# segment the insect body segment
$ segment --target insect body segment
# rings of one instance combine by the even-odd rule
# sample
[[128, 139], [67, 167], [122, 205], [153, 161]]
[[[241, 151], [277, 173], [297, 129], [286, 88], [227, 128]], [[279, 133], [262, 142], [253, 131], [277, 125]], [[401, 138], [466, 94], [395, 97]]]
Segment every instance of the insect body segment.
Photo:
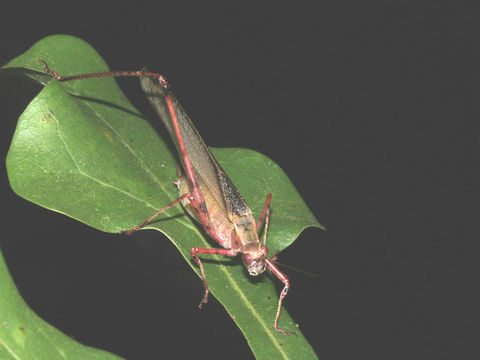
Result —
[[[203, 192], [206, 206], [209, 218], [209, 222], [214, 232], [219, 236], [217, 240], [221, 246], [228, 249], [237, 248], [241, 246], [235, 233], [235, 227], [223, 211], [221, 206], [212, 195], [210, 192]], [[176, 183], [179, 189], [180, 196], [190, 192], [190, 185], [185, 177], [181, 176]], [[189, 214], [191, 216], [196, 220], [201, 223], [196, 211], [188, 198], [184, 198], [182, 204]]]

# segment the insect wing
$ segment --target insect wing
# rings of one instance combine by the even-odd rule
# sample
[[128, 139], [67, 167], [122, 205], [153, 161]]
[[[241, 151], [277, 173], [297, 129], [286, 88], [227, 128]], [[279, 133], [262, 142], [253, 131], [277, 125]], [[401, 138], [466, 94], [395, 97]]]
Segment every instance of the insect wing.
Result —
[[[161, 86], [158, 80], [147, 77], [141, 77], [141, 85], [150, 103], [162, 120], [176, 146], [182, 162], [185, 168], [183, 156], [178, 144], [177, 135], [172, 123], [173, 121], [167, 102], [167, 97], [170, 97], [179, 127], [181, 136], [185, 145], [186, 152], [194, 169], [196, 177], [203, 192], [207, 192], [211, 194], [217, 203], [222, 212], [230, 218], [232, 214], [241, 215], [246, 215], [251, 213], [245, 201], [213, 156], [189, 117], [181, 105], [171, 91]], [[206, 196], [208, 211], [209, 205], [208, 200], [211, 196]], [[192, 188], [193, 186], [191, 179], [188, 179]]]

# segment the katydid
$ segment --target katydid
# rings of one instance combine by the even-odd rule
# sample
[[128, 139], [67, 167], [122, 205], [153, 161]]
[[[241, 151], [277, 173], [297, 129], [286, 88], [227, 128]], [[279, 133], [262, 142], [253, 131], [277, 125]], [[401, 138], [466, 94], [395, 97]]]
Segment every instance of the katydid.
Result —
[[[257, 276], [264, 272], [267, 267], [283, 282], [284, 287], [279, 296], [278, 305], [273, 328], [278, 332], [289, 335], [296, 332], [279, 329], [278, 324], [283, 300], [291, 286], [288, 278], [274, 264], [275, 256], [267, 259], [268, 249], [266, 245], [268, 228], [270, 217], [270, 204], [273, 194], [268, 194], [261, 215], [256, 223], [250, 208], [211, 153], [189, 117], [173, 94], [165, 77], [159, 74], [146, 71], [118, 71], [62, 76], [48, 67], [47, 62], [43, 61], [45, 71], [61, 81], [101, 77], [139, 77], [142, 88], [152, 106], [166, 127], [177, 148], [185, 174], [178, 171], [179, 179], [175, 182], [181, 196], [158, 211], [142, 223], [124, 232], [129, 234], [143, 227], [169, 208], [181, 203], [190, 215], [201, 223], [205, 231], [223, 248], [209, 248], [195, 247], [191, 249], [190, 254], [199, 267], [204, 287], [204, 295], [198, 307], [208, 302], [209, 289], [202, 263], [199, 254], [217, 254], [230, 257], [240, 254], [244, 265], [251, 276]], [[258, 232], [265, 221], [262, 244], [259, 239]]]

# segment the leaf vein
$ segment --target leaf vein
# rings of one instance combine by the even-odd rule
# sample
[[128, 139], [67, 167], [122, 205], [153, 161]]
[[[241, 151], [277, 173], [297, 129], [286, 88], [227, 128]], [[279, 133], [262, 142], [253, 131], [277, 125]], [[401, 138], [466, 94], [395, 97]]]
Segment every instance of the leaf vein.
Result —
[[68, 145], [61, 131], [60, 125], [58, 119], [54, 116], [55, 122], [56, 120], [58, 134], [65, 148], [80, 174], [103, 186], [110, 188], [123, 194], [145, 204], [155, 210], [157, 207], [142, 199], [120, 188], [114, 186], [108, 183], [102, 181], [94, 177], [87, 173], [81, 168], [76, 159], [70, 150]]
[[164, 186], [165, 186], [155, 174], [151, 170], [146, 164], [143, 160], [123, 138], [104, 118], [104, 117], [90, 107], [95, 114], [108, 128], [117, 138], [124, 147], [132, 154], [145, 170], [164, 192], [168, 194], [168, 192]]
[[20, 359], [13, 350], [9, 348], [4, 340], [2, 340], [1, 345], [6, 349], [9, 354], [17, 360], [21, 360]]

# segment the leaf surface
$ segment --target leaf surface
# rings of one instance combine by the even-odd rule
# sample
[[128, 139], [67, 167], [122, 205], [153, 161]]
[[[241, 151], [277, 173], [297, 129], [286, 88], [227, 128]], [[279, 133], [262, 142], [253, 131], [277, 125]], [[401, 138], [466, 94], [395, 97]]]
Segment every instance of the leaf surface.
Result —
[[[10, 62], [1, 71], [28, 78], [46, 85], [20, 117], [7, 158], [7, 169], [11, 186], [17, 194], [41, 206], [67, 215], [102, 231], [116, 232], [133, 227], [179, 196], [175, 187], [177, 156], [143, 116], [130, 104], [112, 78], [91, 79], [59, 82], [44, 75], [39, 59], [43, 59], [60, 75], [69, 75], [110, 70], [98, 54], [84, 41], [70, 36], [56, 35], [41, 40], [25, 53]], [[316, 355], [284, 308], [279, 324], [281, 328], [298, 331], [299, 336], [286, 336], [275, 332], [273, 328], [278, 296], [274, 284], [277, 279], [268, 271], [257, 282], [250, 279], [240, 261], [236, 260], [233, 266], [225, 266], [226, 258], [211, 256], [214, 261], [204, 263], [208, 282], [213, 295], [220, 301], [244, 334], [257, 359], [313, 359]], [[271, 254], [288, 247], [306, 227], [322, 227], [311, 213], [288, 178], [274, 162], [258, 152], [245, 149], [226, 148], [211, 150], [258, 218], [268, 192], [273, 193], [271, 221], [269, 231], [268, 246]], [[199, 272], [189, 253], [192, 247], [218, 247], [185, 212], [182, 207], [176, 206], [161, 215], [159, 219], [146, 227], [160, 230], [175, 244], [194, 271]]]

